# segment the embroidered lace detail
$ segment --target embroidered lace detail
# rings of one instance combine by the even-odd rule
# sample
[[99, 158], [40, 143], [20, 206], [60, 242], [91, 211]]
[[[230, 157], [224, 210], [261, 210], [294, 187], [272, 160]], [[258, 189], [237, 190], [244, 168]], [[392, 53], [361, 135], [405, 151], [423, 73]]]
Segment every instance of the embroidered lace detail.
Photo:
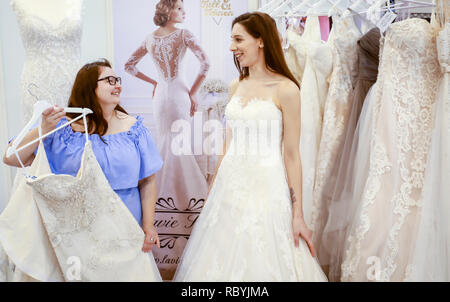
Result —
[[435, 36], [429, 23], [420, 19], [410, 19], [390, 25], [386, 36], [376, 89], [376, 106], [370, 156], [369, 174], [365, 186], [361, 208], [355, 217], [356, 221], [349, 233], [342, 269], [342, 281], [366, 281], [366, 260], [375, 255], [381, 263], [379, 278], [375, 281], [401, 281], [413, 273], [413, 269], [408, 267], [409, 255], [409, 244], [415, 240], [416, 233], [413, 227], [420, 216], [421, 198], [427, 158], [430, 146], [433, 122], [433, 109], [436, 98], [437, 85], [441, 76], [437, 59]]
[[44, 19], [38, 16], [32, 14], [20, 5], [19, 1], [12, 1], [12, 6], [17, 15], [19, 25], [25, 52], [26, 59], [22, 75], [21, 90], [22, 110], [24, 121], [28, 121], [31, 117], [34, 103], [36, 102], [35, 98], [28, 93], [29, 85], [33, 83], [39, 88], [32, 88], [32, 92], [41, 99], [44, 99], [55, 105], [62, 107], [67, 106], [68, 99], [70, 95], [73, 82], [77, 71], [80, 65], [81, 53], [82, 21], [82, 7], [78, 7], [80, 4], [72, 4], [76, 7], [70, 8], [70, 13], [62, 20], [58, 26], [54, 26]]
[[33, 187], [34, 195], [51, 243], [55, 251], [66, 280], [70, 280], [69, 272], [70, 268], [68, 261], [71, 257], [77, 257], [81, 263], [81, 280], [86, 281], [127, 280], [157, 280], [159, 276], [150, 274], [147, 278], [142, 274], [148, 274], [151, 269], [148, 255], [144, 254], [141, 250], [144, 239], [144, 234], [120, 198], [111, 188], [102, 172], [93, 152], [91, 143], [87, 142], [83, 156], [80, 171], [76, 177], [65, 175], [54, 175], [42, 176], [28, 183]]
[[140, 72], [136, 66], [143, 57], [149, 52], [156, 66], [161, 79], [168, 81], [175, 79], [179, 76], [180, 68], [180, 63], [184, 57], [187, 47], [191, 50], [201, 63], [201, 67], [199, 75], [206, 75], [210, 65], [206, 55], [191, 32], [185, 29], [178, 29], [168, 35], [160, 37], [153, 34], [149, 35], [134, 54], [129, 59], [125, 65], [125, 70], [135, 76]]
[[[216, 178], [202, 212], [197, 221], [192, 232], [176, 274], [174, 281], [325, 281], [326, 279], [317, 262], [311, 255], [304, 242], [300, 242], [300, 248], [295, 248], [292, 229], [292, 210], [281, 148], [282, 130], [282, 114], [272, 100], [253, 99], [246, 103], [240, 97], [232, 97], [225, 110], [225, 115], [232, 132], [231, 142], [218, 170]], [[264, 153], [254, 153], [253, 146], [259, 143], [258, 139], [267, 135], [267, 141], [274, 140]], [[254, 122], [254, 129], [244, 133], [242, 140], [238, 139], [242, 127], [250, 126]], [[270, 121], [267, 128], [257, 121]], [[235, 147], [243, 147], [235, 153]]]
[[323, 120], [322, 133], [317, 159], [317, 163], [313, 195], [311, 219], [311, 227], [316, 234], [320, 234], [328, 217], [327, 210], [333, 194], [337, 171], [337, 157], [345, 139], [345, 131], [351, 107], [352, 94], [353, 86], [356, 80], [357, 72], [357, 42], [361, 35], [353, 21], [352, 17], [346, 18], [335, 19], [334, 27], [331, 34], [328, 42], [331, 47], [333, 55], [333, 68], [327, 98], [325, 103]]

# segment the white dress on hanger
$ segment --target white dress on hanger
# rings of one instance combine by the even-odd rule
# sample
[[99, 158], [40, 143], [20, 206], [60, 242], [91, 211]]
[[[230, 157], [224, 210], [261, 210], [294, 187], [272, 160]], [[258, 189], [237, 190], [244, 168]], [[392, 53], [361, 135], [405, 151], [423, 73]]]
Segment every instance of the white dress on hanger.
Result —
[[312, 16], [307, 18], [303, 35], [299, 36], [292, 31], [288, 32], [289, 41], [296, 52], [298, 62], [303, 63], [303, 73], [301, 81], [301, 128], [300, 151], [302, 166], [302, 201], [305, 220], [309, 225], [311, 217], [311, 211], [313, 195], [314, 182], [316, 170], [316, 161], [322, 133], [323, 112], [328, 91], [328, 81], [332, 68], [332, 53], [328, 44], [321, 41], [321, 37], [320, 26], [318, 17]]
[[435, 33], [432, 27], [427, 21], [420, 19], [409, 19], [391, 25], [386, 33], [377, 82], [374, 86], [374, 104], [370, 137], [359, 143], [370, 144], [369, 166], [365, 181], [359, 183], [364, 187], [355, 189], [362, 194], [353, 197], [349, 204], [355, 206], [353, 219], [348, 228], [344, 250], [341, 281], [403, 281], [408, 279], [409, 273], [408, 266], [411, 262], [411, 255], [419, 233], [420, 218], [424, 210], [422, 197], [433, 126], [433, 112], [441, 73], [437, 57]]
[[352, 105], [353, 94], [353, 90], [357, 75], [357, 63], [358, 59], [357, 52], [357, 42], [361, 36], [361, 33], [355, 24], [352, 16], [333, 18], [333, 25], [328, 42], [330, 45], [333, 55], [333, 69], [330, 78], [328, 93], [325, 103], [323, 119], [321, 140], [317, 158], [311, 217], [311, 227], [314, 233], [314, 243], [319, 252], [318, 255], [321, 265], [326, 266], [328, 261], [326, 256], [320, 254], [320, 237], [328, 216], [328, 208], [333, 195], [339, 164], [339, 156], [345, 140], [346, 127]]
[[36, 100], [28, 91], [30, 83], [38, 86], [30, 89], [40, 99], [44, 99], [55, 105], [66, 107], [76, 74], [81, 64], [82, 10], [83, 0], [68, 2], [66, 15], [57, 26], [32, 12], [30, 8], [25, 7], [23, 1], [13, 0], [11, 4], [16, 13], [25, 51], [25, 61], [22, 74], [21, 85], [21, 97], [23, 121], [27, 122], [32, 116], [33, 106]]
[[435, 119], [430, 151], [425, 176], [425, 182], [423, 187], [422, 212], [417, 228], [418, 232], [412, 255], [412, 259], [407, 269], [408, 274], [407, 281], [434, 282], [450, 282], [450, 224], [449, 220], [450, 206], [450, 189], [449, 185], [450, 173], [450, 76], [450, 23], [447, 22], [437, 36], [437, 43], [438, 58], [443, 76], [440, 82], [436, 100]]
[[[145, 235], [131, 213], [110, 186], [92, 150], [90, 140], [86, 144], [78, 176], [52, 174], [42, 141], [29, 172], [32, 178], [23, 179], [14, 193], [8, 206], [0, 216], [0, 244], [4, 250], [0, 249], [0, 276], [10, 281], [162, 281], [152, 253], [141, 252]], [[5, 263], [5, 255], [9, 258]], [[13, 272], [10, 267], [15, 267]]]
[[[233, 138], [217, 172], [216, 178], [202, 212], [195, 224], [173, 281], [223, 281], [327, 281], [316, 259], [312, 257], [306, 244], [301, 238], [299, 247], [295, 248], [292, 227], [292, 207], [281, 148], [282, 138], [282, 114], [271, 99], [266, 100], [254, 98], [245, 107], [240, 97], [234, 96], [226, 106], [225, 115], [231, 127]], [[250, 135], [239, 126], [254, 127]], [[254, 146], [259, 146], [259, 152], [255, 152]]]

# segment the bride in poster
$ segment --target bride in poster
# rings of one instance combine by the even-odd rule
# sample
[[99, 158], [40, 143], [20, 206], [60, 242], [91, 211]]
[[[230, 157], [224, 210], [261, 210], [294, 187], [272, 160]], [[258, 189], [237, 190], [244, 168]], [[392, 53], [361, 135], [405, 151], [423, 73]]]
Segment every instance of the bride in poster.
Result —
[[[153, 85], [153, 110], [157, 132], [156, 137], [157, 144], [165, 164], [158, 176], [158, 184], [159, 198], [173, 199], [178, 208], [187, 208], [190, 200], [204, 199], [207, 193], [208, 185], [193, 155], [174, 155], [171, 149], [172, 140], [178, 133], [171, 133], [172, 124], [178, 120], [185, 120], [190, 121], [197, 109], [196, 94], [205, 78], [209, 67], [208, 58], [190, 31], [175, 27], [176, 23], [182, 23], [185, 18], [185, 12], [182, 0], [161, 0], [156, 6], [154, 22], [159, 28], [148, 36], [142, 44], [131, 56], [125, 65], [125, 71]], [[181, 76], [180, 68], [188, 47], [200, 61], [201, 69], [190, 91]], [[159, 81], [153, 80], [135, 67], [147, 53], [152, 57], [159, 75]]]

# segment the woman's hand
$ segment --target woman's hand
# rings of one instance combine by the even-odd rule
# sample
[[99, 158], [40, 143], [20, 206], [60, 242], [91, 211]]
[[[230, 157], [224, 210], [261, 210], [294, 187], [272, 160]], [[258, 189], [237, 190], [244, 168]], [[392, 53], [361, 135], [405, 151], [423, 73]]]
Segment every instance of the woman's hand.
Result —
[[159, 249], [160, 247], [160, 240], [157, 232], [154, 226], [150, 226], [152, 227], [144, 228], [143, 230], [145, 234], [145, 238], [144, 243], [142, 249], [142, 251], [146, 253], [150, 252], [153, 248], [155, 244], [156, 244]]
[[195, 95], [190, 94], [189, 97], [190, 95], [191, 105], [190, 112], [190, 116], [193, 117], [195, 113], [196, 112], [198, 107], [198, 103]]
[[299, 237], [300, 237], [305, 240], [308, 246], [313, 257], [315, 257], [315, 250], [312, 239], [312, 231], [308, 229], [308, 228], [303, 218], [298, 217], [294, 217], [292, 225], [293, 225], [293, 229], [295, 246], [298, 247], [299, 245]]
[[45, 110], [42, 114], [42, 130], [43, 134], [50, 132], [55, 129], [58, 123], [65, 115], [64, 109], [60, 107], [56, 106], [55, 107]]

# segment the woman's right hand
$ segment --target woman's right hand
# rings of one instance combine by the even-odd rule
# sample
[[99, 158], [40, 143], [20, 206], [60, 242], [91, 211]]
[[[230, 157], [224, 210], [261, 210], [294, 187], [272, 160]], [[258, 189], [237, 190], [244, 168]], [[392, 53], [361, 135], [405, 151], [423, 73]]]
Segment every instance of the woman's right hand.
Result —
[[56, 128], [56, 126], [61, 119], [65, 116], [64, 108], [63, 108], [56, 106], [45, 110], [42, 114], [42, 128], [43, 134], [50, 132]]

